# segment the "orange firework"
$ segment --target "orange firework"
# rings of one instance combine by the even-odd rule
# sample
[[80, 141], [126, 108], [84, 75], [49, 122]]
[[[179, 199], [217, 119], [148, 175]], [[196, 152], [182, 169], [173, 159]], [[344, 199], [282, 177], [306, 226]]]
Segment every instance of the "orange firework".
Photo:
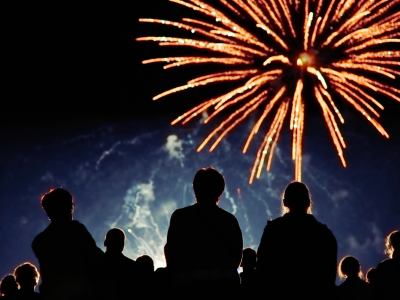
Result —
[[[233, 70], [210, 74], [193, 79], [186, 84], [157, 95], [154, 100], [183, 90], [218, 82], [237, 81], [238, 85], [232, 91], [204, 102], [174, 120], [172, 126], [180, 121], [184, 124], [204, 112], [214, 111], [204, 120], [205, 124], [232, 105], [238, 107], [212, 131], [198, 148], [199, 152], [212, 141], [209, 151], [213, 151], [223, 138], [251, 114], [260, 111], [259, 118], [254, 125], [244, 146], [243, 153], [247, 150], [253, 138], [270, 113], [274, 112], [275, 116], [261, 143], [250, 176], [250, 183], [260, 176], [265, 161], [269, 171], [276, 144], [289, 111], [290, 127], [293, 133], [292, 157], [295, 162], [295, 179], [301, 181], [303, 135], [307, 101], [316, 101], [320, 106], [328, 129], [341, 162], [346, 166], [343, 149], [347, 146], [336, 121], [345, 122], [335, 103], [334, 97], [349, 103], [364, 116], [384, 137], [390, 137], [376, 119], [380, 117], [375, 107], [383, 110], [383, 105], [374, 98], [380, 93], [400, 102], [400, 90], [380, 82], [393, 80], [400, 74], [399, 65], [400, 51], [393, 50], [395, 43], [400, 43], [400, 25], [399, 0], [218, 0], [213, 0], [213, 5], [200, 0], [169, 0], [177, 4], [185, 6], [204, 16], [203, 20], [185, 18], [180, 22], [152, 19], [140, 19], [140, 22], [154, 23], [177, 27], [194, 35], [194, 39], [174, 37], [141, 37], [137, 41], [156, 41], [161, 46], [182, 46], [205, 50], [205, 56], [192, 56], [148, 59], [142, 63], [166, 62], [165, 69], [192, 64], [216, 64], [230, 66]], [[310, 91], [315, 96], [305, 100], [306, 91]]]

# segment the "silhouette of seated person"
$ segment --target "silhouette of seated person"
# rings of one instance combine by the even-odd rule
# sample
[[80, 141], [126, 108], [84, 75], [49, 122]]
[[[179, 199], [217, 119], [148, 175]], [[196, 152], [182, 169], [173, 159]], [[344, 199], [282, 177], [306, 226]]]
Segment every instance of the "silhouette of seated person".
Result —
[[241, 260], [243, 246], [241, 229], [235, 216], [217, 206], [225, 187], [224, 177], [214, 168], [202, 168], [196, 174], [193, 181], [193, 186], [196, 202], [195, 204], [184, 208], [178, 209], [171, 216], [167, 239], [166, 252], [167, 267], [177, 275], [176, 280], [182, 284], [200, 283], [209, 284], [213, 283], [233, 285], [240, 285], [240, 279], [237, 272]]
[[378, 295], [377, 276], [377, 270], [373, 268], [371, 268], [366, 274], [366, 280], [370, 285], [372, 291], [373, 297], [373, 299], [378, 299]]
[[312, 299], [320, 299], [328, 297], [335, 288], [337, 257], [337, 242], [331, 231], [324, 225], [317, 221], [311, 213], [311, 200], [309, 190], [305, 184], [298, 182], [291, 182], [284, 191], [282, 202], [283, 210], [283, 216], [276, 219], [268, 221], [263, 233], [257, 253], [257, 274], [260, 278], [260, 288], [265, 288], [265, 292], [274, 297], [285, 299], [305, 297]]
[[51, 191], [43, 196], [41, 200], [42, 206], [51, 222], [49, 226], [41, 233], [37, 235], [32, 244], [32, 248], [39, 262], [40, 270], [42, 278], [42, 282], [39, 288], [41, 295], [47, 299], [56, 300], [61, 299], [65, 300], [72, 299], [89, 299], [98, 298], [96, 293], [99, 289], [101, 274], [101, 270], [104, 258], [104, 253], [96, 245], [95, 241], [84, 225], [72, 219], [74, 208], [72, 196], [69, 192], [61, 188], [51, 190]]
[[242, 261], [240, 266], [241, 266], [243, 270], [240, 274], [241, 281], [242, 291], [246, 297], [250, 297], [256, 293], [255, 289], [257, 285], [256, 269], [256, 251], [250, 248], [245, 248], [243, 251]]
[[0, 299], [6, 300], [11, 299], [16, 299], [16, 297], [18, 290], [18, 285], [13, 275], [6, 275], [2, 280], [0, 286]]
[[[173, 275], [168, 267], [160, 267], [155, 270], [154, 275], [154, 279], [155, 285], [159, 287], [159, 294], [157, 298], [161, 297], [165, 297], [165, 295], [170, 295], [171, 290], [175, 289], [174, 288], [174, 280]], [[166, 250], [166, 246], [164, 246], [164, 254], [166, 258], [167, 256], [165, 253], [167, 249]]]
[[119, 228], [113, 228], [108, 231], [105, 237], [104, 244], [106, 248], [105, 257], [105, 280], [106, 292], [108, 299], [126, 299], [131, 295], [134, 290], [133, 288], [136, 282], [138, 273], [135, 261], [127, 257], [122, 253], [124, 249], [126, 236], [123, 230]]
[[341, 261], [339, 265], [338, 271], [339, 275], [342, 279], [346, 278], [345, 280], [337, 289], [339, 299], [355, 299], [353, 300], [361, 299], [373, 299], [372, 289], [369, 284], [362, 279], [361, 278], [362, 275], [361, 268], [359, 261], [355, 258], [351, 256], [345, 256]]
[[17, 299], [23, 300], [25, 299], [27, 300], [42, 299], [39, 293], [34, 292], [39, 280], [40, 275], [36, 267], [32, 263], [27, 262], [15, 268], [14, 273], [15, 279], [19, 286], [19, 289], [17, 293]]
[[378, 293], [384, 297], [389, 297], [395, 293], [395, 290], [398, 290], [400, 279], [400, 231], [394, 231], [390, 233], [386, 239], [386, 250], [385, 252], [389, 258], [385, 260], [378, 265], [376, 269]]
[[139, 276], [137, 281], [138, 285], [138, 289], [141, 295], [144, 296], [148, 296], [153, 295], [153, 299], [157, 297], [154, 297], [156, 290], [153, 289], [155, 285], [154, 278], [154, 264], [153, 260], [150, 256], [146, 255], [143, 255], [138, 257], [137, 256], [136, 263], [138, 275]]

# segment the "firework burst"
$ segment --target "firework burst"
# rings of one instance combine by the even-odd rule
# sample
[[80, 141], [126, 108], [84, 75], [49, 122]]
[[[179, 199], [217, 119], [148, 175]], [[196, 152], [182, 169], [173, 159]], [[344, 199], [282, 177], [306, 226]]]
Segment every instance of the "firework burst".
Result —
[[400, 73], [397, 69], [399, 65], [400, 51], [393, 51], [394, 43], [399, 43], [400, 13], [398, 7], [400, 0], [248, 0], [219, 0], [220, 10], [207, 3], [196, 0], [169, 0], [175, 3], [196, 11], [203, 16], [202, 20], [184, 18], [181, 22], [153, 19], [140, 19], [141, 22], [157, 23], [176, 27], [190, 32], [199, 37], [191, 39], [172, 37], [141, 37], [137, 41], [156, 41], [161, 46], [183, 46], [205, 50], [208, 56], [169, 57], [146, 60], [143, 64], [159, 62], [167, 63], [164, 69], [186, 65], [211, 63], [232, 66], [232, 70], [207, 75], [193, 79], [186, 84], [160, 94], [154, 100], [181, 91], [218, 82], [239, 82], [235, 89], [218, 97], [206, 101], [180, 116], [172, 122], [185, 124], [203, 112], [214, 109], [203, 122], [207, 123], [227, 108], [234, 105], [238, 108], [215, 128], [198, 148], [198, 152], [212, 142], [209, 151], [213, 151], [223, 138], [252, 113], [258, 111], [260, 115], [251, 131], [243, 149], [243, 154], [247, 151], [250, 143], [269, 114], [273, 112], [275, 116], [259, 147], [249, 181], [259, 178], [265, 162], [268, 170], [285, 120], [290, 120], [290, 128], [293, 133], [292, 157], [295, 162], [295, 179], [301, 181], [303, 133], [306, 107], [305, 92], [310, 91], [315, 95], [306, 101], [317, 101], [321, 108], [325, 121], [342, 164], [346, 166], [343, 150], [346, 145], [336, 120], [345, 123], [333, 99], [339, 98], [347, 102], [362, 114], [384, 137], [390, 137], [376, 119], [380, 116], [376, 109], [384, 107], [373, 97], [382, 94], [400, 102], [400, 90], [382, 83], [384, 76], [392, 80]]

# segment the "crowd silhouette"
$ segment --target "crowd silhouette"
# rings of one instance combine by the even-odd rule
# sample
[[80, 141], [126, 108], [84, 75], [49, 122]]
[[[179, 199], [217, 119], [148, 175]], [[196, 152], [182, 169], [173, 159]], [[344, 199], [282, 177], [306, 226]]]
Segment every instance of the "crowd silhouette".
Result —
[[[291, 182], [284, 191], [282, 199], [283, 215], [277, 219], [267, 221], [257, 252], [250, 248], [243, 249], [242, 232], [235, 216], [220, 208], [218, 204], [225, 187], [224, 177], [215, 168], [203, 168], [196, 173], [193, 183], [196, 204], [178, 209], [172, 214], [164, 251], [167, 267], [154, 270], [153, 258], [145, 254], [133, 260], [123, 254], [126, 239], [124, 231], [119, 228], [112, 228], [106, 233], [104, 243], [106, 253], [99, 248], [84, 225], [73, 219], [74, 206], [72, 194], [61, 188], [52, 190], [41, 198], [41, 204], [50, 221], [50, 225], [33, 240], [32, 249], [39, 262], [40, 275], [35, 265], [27, 261], [14, 269], [14, 273], [3, 278], [0, 287], [0, 298], [7, 299], [78, 300], [104, 299], [169, 298], [185, 299], [189, 298], [238, 299], [256, 297], [266, 299], [382, 299], [393, 298], [400, 283], [399, 251], [400, 247], [400, 231], [394, 231], [387, 236], [386, 243], [387, 259], [368, 271], [364, 280], [359, 261], [353, 256], [345, 256], [337, 266], [337, 241], [327, 226], [318, 222], [312, 214], [312, 202], [307, 186], [299, 182]], [[344, 280], [338, 287], [335, 283], [337, 273]], [[39, 287], [39, 293], [35, 292], [40, 276], [42, 281]], [[244, 272], [238, 273], [239, 265]]]

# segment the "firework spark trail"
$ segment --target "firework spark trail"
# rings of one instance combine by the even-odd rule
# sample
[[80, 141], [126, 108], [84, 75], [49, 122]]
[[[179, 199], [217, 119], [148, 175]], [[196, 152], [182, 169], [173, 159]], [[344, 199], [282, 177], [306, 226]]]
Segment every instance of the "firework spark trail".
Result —
[[[292, 157], [295, 162], [295, 179], [301, 180], [302, 149], [306, 109], [309, 101], [318, 101], [327, 127], [342, 164], [346, 166], [343, 149], [347, 147], [336, 120], [345, 121], [335, 103], [333, 95], [354, 107], [385, 137], [390, 136], [371, 114], [378, 118], [380, 114], [372, 105], [384, 110], [383, 105], [376, 100], [377, 95], [384, 95], [400, 102], [400, 90], [386, 83], [400, 75], [399, 65], [400, 51], [394, 51], [393, 46], [400, 42], [399, 33], [400, 23], [399, 0], [312, 0], [219, 0], [219, 10], [210, 1], [188, 0], [169, 0], [176, 4], [192, 9], [199, 15], [203, 15], [204, 19], [186, 18], [176, 22], [156, 19], [139, 19], [143, 22], [171, 26], [204, 39], [171, 37], [141, 37], [136, 40], [158, 42], [160, 46], [179, 46], [208, 51], [208, 56], [169, 57], [144, 60], [143, 64], [164, 62], [164, 69], [199, 64], [216, 64], [233, 70], [204, 75], [191, 80], [186, 84], [154, 96], [154, 100], [192, 88], [220, 82], [238, 82], [238, 86], [225, 94], [203, 102], [174, 120], [171, 125], [179, 123], [185, 124], [197, 116], [210, 110], [203, 123], [208, 123], [227, 110], [228, 115], [206, 138], [198, 148], [198, 152], [213, 140], [209, 151], [213, 151], [223, 138], [251, 114], [259, 110], [260, 116], [252, 128], [243, 148], [243, 153], [247, 152], [251, 141], [272, 112], [275, 116], [259, 148], [250, 176], [250, 182], [259, 177], [265, 161], [267, 170], [271, 168], [273, 153], [289, 110], [291, 111], [289, 123], [293, 136]], [[311, 99], [302, 95], [308, 91], [313, 95]], [[264, 102], [266, 108], [260, 111], [260, 107]], [[245, 84], [239, 83], [245, 79]]]

